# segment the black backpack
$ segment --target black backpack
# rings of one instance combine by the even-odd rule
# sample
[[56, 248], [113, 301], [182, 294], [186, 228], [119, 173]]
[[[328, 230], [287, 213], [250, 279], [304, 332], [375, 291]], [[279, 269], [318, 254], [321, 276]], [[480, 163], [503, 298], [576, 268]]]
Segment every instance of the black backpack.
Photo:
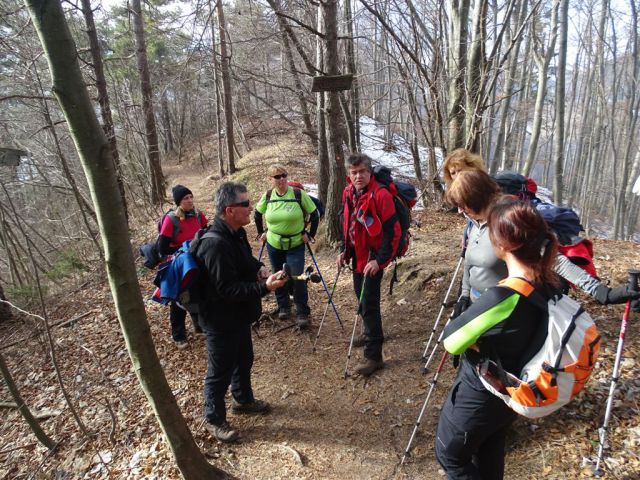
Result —
[[393, 180], [390, 169], [384, 166], [376, 166], [373, 170], [373, 176], [380, 185], [389, 190], [392, 195], [398, 219], [401, 229], [401, 236], [399, 244], [393, 258], [399, 258], [407, 254], [409, 246], [410, 233], [409, 230], [412, 219], [412, 209], [417, 202], [417, 192], [414, 186], [406, 182]]

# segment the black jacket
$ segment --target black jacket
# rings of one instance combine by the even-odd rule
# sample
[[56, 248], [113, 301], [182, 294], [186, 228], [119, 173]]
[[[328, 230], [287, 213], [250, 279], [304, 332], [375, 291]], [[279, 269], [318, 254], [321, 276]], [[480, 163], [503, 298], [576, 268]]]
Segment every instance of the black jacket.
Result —
[[207, 326], [219, 331], [237, 331], [258, 320], [262, 311], [260, 298], [268, 293], [266, 285], [257, 281], [257, 274], [262, 264], [253, 257], [244, 227], [234, 232], [229, 225], [217, 217], [208, 230], [216, 235], [211, 238], [198, 239], [203, 231], [199, 232], [194, 241], [199, 241], [195, 253], [207, 273], [205, 285], [206, 306], [203, 321]]

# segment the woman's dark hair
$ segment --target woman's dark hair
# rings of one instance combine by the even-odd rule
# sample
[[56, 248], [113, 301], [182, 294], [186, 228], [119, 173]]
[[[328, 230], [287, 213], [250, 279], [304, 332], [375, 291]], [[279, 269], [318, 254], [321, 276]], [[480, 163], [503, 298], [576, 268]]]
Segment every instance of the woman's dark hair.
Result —
[[521, 262], [532, 270], [535, 276], [534, 282], [538, 287], [544, 284], [559, 285], [559, 279], [553, 268], [556, 260], [558, 241], [542, 217], [530, 202], [523, 201], [513, 195], [502, 195], [495, 203], [489, 212], [488, 223], [491, 243], [511, 253]]
[[445, 194], [445, 199], [448, 203], [465, 208], [469, 208], [477, 213], [481, 212], [491, 205], [500, 193], [499, 187], [491, 177], [485, 172], [481, 170], [465, 170], [458, 173], [449, 188]]

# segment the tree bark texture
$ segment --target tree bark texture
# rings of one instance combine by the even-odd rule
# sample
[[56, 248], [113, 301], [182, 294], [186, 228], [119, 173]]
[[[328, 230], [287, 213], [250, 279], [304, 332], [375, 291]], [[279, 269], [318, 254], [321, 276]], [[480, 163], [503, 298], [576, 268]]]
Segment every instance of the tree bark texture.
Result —
[[19, 412], [23, 417], [36, 437], [44, 446], [50, 450], [54, 450], [57, 444], [44, 432], [38, 421], [33, 415], [21, 396], [19, 390], [1, 353], [0, 354], [0, 371], [13, 400], [18, 407]]
[[[329, 183], [326, 208], [327, 230], [327, 237], [329, 244], [339, 244], [342, 240], [342, 236], [339, 212], [342, 206], [342, 194], [345, 184], [346, 171], [344, 164], [345, 159], [343, 150], [344, 136], [344, 131], [341, 121], [340, 100], [337, 92], [327, 92], [325, 98], [327, 134], [327, 142], [331, 174]], [[325, 30], [325, 70], [328, 75], [339, 75], [339, 62], [337, 38], [338, 34], [337, 22], [338, 0], [320, 0]]]
[[160, 161], [160, 155], [158, 137], [153, 104], [153, 93], [147, 57], [143, 15], [140, 0], [131, 0], [131, 9], [133, 16], [133, 21], [137, 64], [140, 75], [143, 114], [145, 119], [145, 134], [151, 182], [151, 199], [154, 204], [160, 205], [165, 199], [165, 181]]
[[125, 214], [128, 220], [128, 212], [125, 192], [117, 143], [107, 87], [101, 50], [96, 28], [90, 0], [82, 0], [82, 10], [85, 20], [89, 41], [92, 60], [92, 64], [95, 75], [96, 86], [104, 130], [110, 145], [113, 160], [117, 175], [118, 186], [125, 210]]
[[465, 88], [464, 83], [467, 64], [467, 49], [468, 23], [470, 4], [470, 0], [449, 0], [450, 10], [450, 40], [448, 62], [449, 97], [448, 102], [448, 135], [447, 150], [450, 151], [456, 148], [464, 146], [465, 140]]
[[232, 175], [236, 171], [234, 155], [234, 139], [233, 104], [230, 67], [230, 55], [227, 44], [228, 38], [227, 30], [222, 0], [218, 0], [217, 5], [217, 12], [220, 43], [220, 66], [223, 88], [224, 109], [225, 123], [225, 133], [227, 153], [227, 165], [228, 173]]
[[59, 0], [26, 0], [25, 3], [44, 49], [53, 82], [53, 91], [63, 111], [89, 184], [105, 249], [105, 262], [115, 306], [126, 344], [137, 376], [162, 429], [179, 469], [186, 480], [229, 478], [225, 472], [209, 464], [195, 442], [164, 375], [153, 344], [138, 283], [129, 233], [108, 141], [98, 122], [77, 62], [77, 51], [63, 13]]

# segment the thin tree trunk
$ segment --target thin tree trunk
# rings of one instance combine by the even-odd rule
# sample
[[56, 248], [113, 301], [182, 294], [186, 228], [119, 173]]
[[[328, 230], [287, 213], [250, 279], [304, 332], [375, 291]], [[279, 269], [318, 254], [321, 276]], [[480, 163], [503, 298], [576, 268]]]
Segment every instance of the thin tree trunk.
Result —
[[554, 136], [555, 166], [553, 186], [554, 201], [557, 205], [561, 205], [563, 201], [563, 186], [564, 164], [565, 140], [565, 91], [566, 69], [568, 25], [568, 0], [561, 0], [559, 8], [560, 9], [559, 16], [560, 29], [558, 50], [559, 54], [557, 68], [555, 92], [555, 131]]
[[548, 44], [542, 55], [534, 50], [534, 56], [539, 69], [538, 74], [538, 83], [531, 138], [525, 164], [522, 172], [525, 176], [529, 176], [535, 162], [538, 143], [541, 131], [541, 127], [543, 114], [544, 100], [546, 96], [548, 67], [555, 50], [555, 45], [557, 36], [558, 16], [558, 0], [556, 0], [552, 8], [551, 27], [549, 34]]
[[[44, 446], [50, 450], [54, 450], [57, 444], [44, 432], [38, 421], [33, 415], [28, 407], [22, 398], [13, 378], [10, 372], [2, 354], [0, 352], [0, 372], [2, 375], [13, 400], [17, 406], [20, 413], [23, 417], [36, 437]], [[1, 305], [6, 307], [6, 303]]]
[[144, 23], [140, 0], [131, 0], [131, 8], [133, 19], [137, 64], [140, 75], [140, 83], [143, 101], [142, 106], [145, 122], [145, 134], [151, 182], [151, 199], [154, 204], [159, 205], [165, 200], [165, 181], [161, 165], [157, 131], [153, 105], [153, 93], [147, 58]]
[[[316, 95], [317, 106], [316, 111], [316, 118], [318, 137], [318, 144], [317, 153], [318, 157], [317, 166], [319, 199], [327, 206], [329, 183], [331, 174], [330, 169], [328, 146], [327, 142], [325, 97], [324, 92], [318, 92]], [[323, 40], [318, 36], [316, 39], [316, 63], [317, 67], [320, 71], [324, 71], [324, 63]], [[317, 22], [317, 30], [321, 32], [324, 28], [323, 17], [321, 13], [321, 7], [318, 7]]]
[[222, 0], [217, 0], [217, 7], [218, 24], [220, 40], [220, 61], [223, 90], [225, 125], [225, 135], [227, 147], [227, 159], [228, 173], [233, 174], [236, 170], [234, 156], [234, 143], [233, 106], [230, 67], [230, 55], [227, 48], [227, 42], [228, 38]]
[[212, 40], [213, 62], [213, 79], [215, 92], [216, 104], [215, 126], [216, 126], [217, 149], [218, 171], [219, 177], [222, 178], [226, 175], [226, 171], [224, 159], [222, 153], [223, 148], [221, 132], [221, 96], [219, 87], [220, 83], [218, 78], [219, 66], [217, 58], [216, 33], [213, 11], [211, 0], [209, 1], [210, 21], [210, 25]]
[[[303, 86], [295, 64], [287, 32], [286, 20], [281, 15], [276, 15], [280, 31], [284, 52], [288, 65], [290, 71], [293, 77], [296, 92], [302, 115], [305, 128], [304, 132], [312, 141], [313, 147], [317, 149], [318, 145], [317, 133], [313, 128]], [[280, 10], [280, 6], [276, 0], [266, 0], [275, 13]]]
[[97, 120], [77, 62], [77, 51], [63, 13], [59, 0], [26, 0], [26, 5], [45, 52], [52, 78], [54, 92], [66, 118], [89, 184], [105, 249], [106, 266], [117, 313], [134, 369], [163, 430], [168, 444], [185, 479], [210, 479], [228, 477], [225, 472], [209, 464], [198, 448], [190, 432], [163, 373], [162, 367], [155, 351], [140, 292], [128, 228], [120, 195], [108, 142]]
[[93, 69], [96, 77], [96, 86], [104, 130], [110, 145], [113, 160], [117, 175], [118, 186], [125, 209], [125, 214], [128, 220], [128, 211], [123, 178], [114, 126], [107, 87], [100, 45], [94, 20], [93, 11], [91, 4], [91, 0], [82, 0], [82, 11], [84, 16], [90, 45], [90, 49]]

